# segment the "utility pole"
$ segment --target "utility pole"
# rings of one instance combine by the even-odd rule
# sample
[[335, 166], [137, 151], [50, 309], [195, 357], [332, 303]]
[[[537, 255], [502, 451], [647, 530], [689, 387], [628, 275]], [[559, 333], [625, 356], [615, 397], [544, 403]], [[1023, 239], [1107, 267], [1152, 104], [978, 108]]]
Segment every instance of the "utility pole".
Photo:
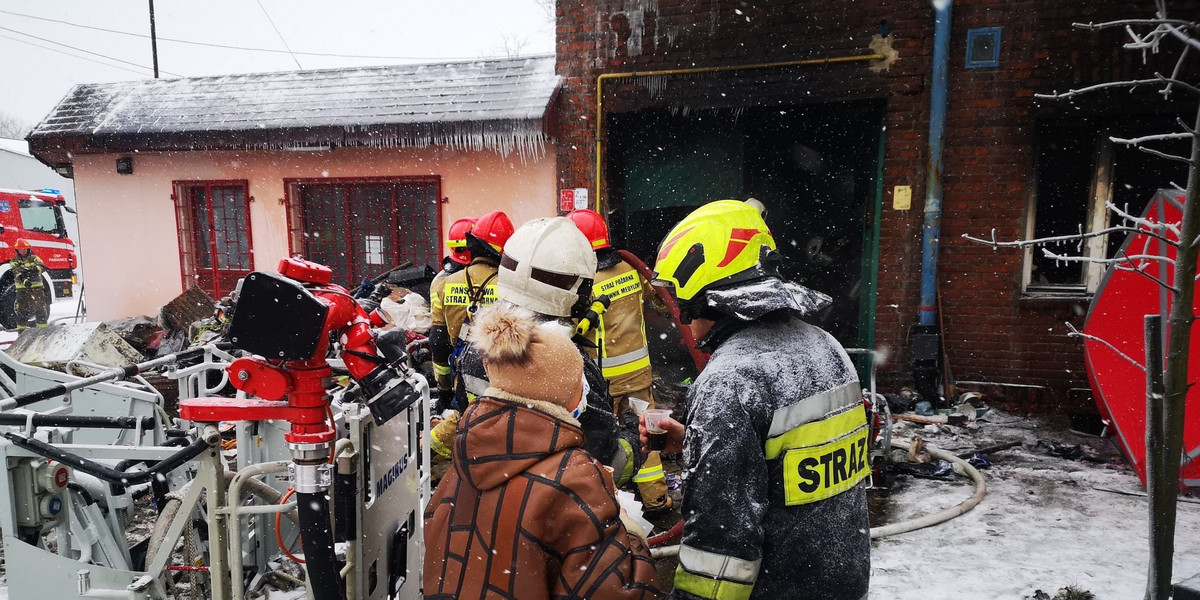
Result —
[[159, 79], [159, 74], [157, 50], [157, 45], [154, 10], [154, 0], [149, 0], [150, 32], [152, 47], [153, 75], [155, 79]]

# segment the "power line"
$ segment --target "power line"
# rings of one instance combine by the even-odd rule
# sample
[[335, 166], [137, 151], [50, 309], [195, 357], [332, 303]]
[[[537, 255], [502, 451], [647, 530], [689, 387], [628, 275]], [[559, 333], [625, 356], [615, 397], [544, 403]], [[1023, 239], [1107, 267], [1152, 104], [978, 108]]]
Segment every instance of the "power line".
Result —
[[296, 64], [299, 69], [303, 71], [303, 68], [294, 54], [291, 50], [283, 36], [275, 24], [262, 4], [261, 0], [257, 0], [257, 3], [270, 24], [283, 44], [288, 53]]
[[26, 40], [0, 34], [0, 38], [28, 45], [70, 57], [121, 70], [136, 74], [140, 76], [146, 76], [144, 73], [125, 67], [108, 63], [82, 56], [63, 51], [52, 47], [42, 45]]
[[[159, 41], [214, 48], [256, 52], [334, 58], [392, 60], [473, 60], [480, 57], [434, 57], [366, 55], [312, 52], [279, 50], [272, 48], [250, 47], [203, 42], [158, 36]], [[0, 14], [4, 14], [36, 20], [66, 25], [79, 28], [141, 38], [149, 38], [150, 36], [138, 33], [81, 24], [68, 21], [13, 12], [0, 9]]]
[[[80, 52], [137, 67], [144, 69], [150, 70], [150, 68], [140, 64], [101, 54], [38, 36], [22, 32], [18, 30], [0, 26], [0, 30], [6, 31], [55, 45], [71, 49]], [[174, 73], [163, 71], [163, 72], [176, 77], [182, 77], [181, 75]]]

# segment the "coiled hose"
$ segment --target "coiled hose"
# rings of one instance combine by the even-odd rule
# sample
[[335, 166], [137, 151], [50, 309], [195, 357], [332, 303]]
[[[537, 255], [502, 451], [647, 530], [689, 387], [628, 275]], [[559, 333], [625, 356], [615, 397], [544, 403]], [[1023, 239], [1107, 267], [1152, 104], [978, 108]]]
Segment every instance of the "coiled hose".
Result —
[[[870, 528], [870, 539], [877, 539], [932, 526], [948, 521], [969, 511], [981, 502], [986, 494], [986, 483], [979, 471], [966, 461], [950, 453], [927, 444], [926, 448], [933, 457], [949, 462], [956, 467], [956, 471], [969, 477], [975, 485], [974, 493], [967, 499], [955, 506], [925, 516], [896, 523]], [[654, 558], [677, 556], [679, 551], [679, 545], [654, 547], [656, 539], [669, 540], [675, 530], [674, 526], [670, 531], [651, 538], [647, 541], [651, 548], [651, 553]], [[906, 451], [910, 445], [908, 441], [892, 440], [892, 446]], [[682, 521], [676, 525], [682, 533]]]

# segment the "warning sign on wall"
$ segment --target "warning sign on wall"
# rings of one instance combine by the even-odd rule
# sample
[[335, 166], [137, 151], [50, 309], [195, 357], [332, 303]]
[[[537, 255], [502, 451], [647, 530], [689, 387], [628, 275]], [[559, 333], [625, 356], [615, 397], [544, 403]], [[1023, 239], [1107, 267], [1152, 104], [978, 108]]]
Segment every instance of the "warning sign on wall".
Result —
[[560, 194], [559, 198], [560, 204], [559, 211], [565, 213], [575, 210], [581, 210], [589, 208], [589, 189], [584, 187], [569, 189], [560, 189]]

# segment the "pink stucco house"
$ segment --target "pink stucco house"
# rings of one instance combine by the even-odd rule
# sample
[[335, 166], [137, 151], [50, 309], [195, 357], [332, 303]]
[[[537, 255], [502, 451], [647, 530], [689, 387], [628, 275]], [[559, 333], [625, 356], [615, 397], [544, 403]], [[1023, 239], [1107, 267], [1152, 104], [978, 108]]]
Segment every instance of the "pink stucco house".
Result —
[[250, 270], [273, 270], [278, 259], [295, 253], [333, 266], [337, 282], [346, 285], [381, 272], [403, 259], [436, 267], [445, 253], [443, 233], [454, 220], [499, 209], [506, 211], [515, 223], [555, 213], [556, 166], [550, 113], [559, 85], [552, 56], [434, 64], [220, 76], [76, 86], [28, 137], [32, 154], [60, 172], [74, 173], [89, 315], [100, 320], [154, 312], [187, 287], [198, 286], [219, 298]]

